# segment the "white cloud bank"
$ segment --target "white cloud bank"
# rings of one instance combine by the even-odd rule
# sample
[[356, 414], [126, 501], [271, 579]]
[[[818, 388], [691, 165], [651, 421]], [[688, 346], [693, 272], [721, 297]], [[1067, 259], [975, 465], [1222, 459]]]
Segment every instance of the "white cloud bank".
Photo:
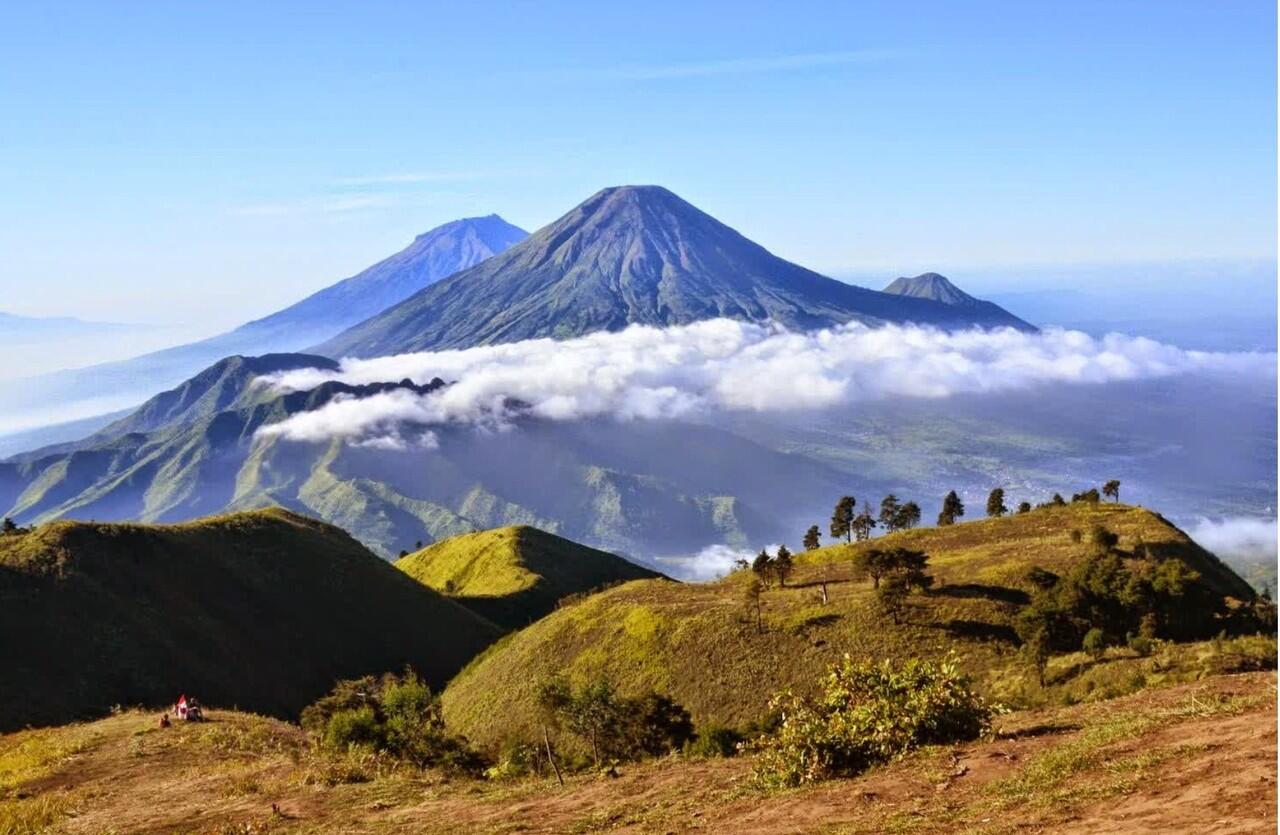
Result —
[[[1081, 332], [1052, 329], [1034, 335], [1011, 330], [946, 332], [911, 325], [870, 328], [855, 324], [805, 334], [774, 326], [719, 319], [666, 329], [639, 326], [562, 341], [544, 339], [450, 351], [414, 353], [367, 360], [345, 360], [337, 372], [308, 369], [272, 375], [265, 382], [284, 390], [308, 389], [332, 379], [355, 384], [411, 379], [421, 384], [437, 376], [457, 383], [423, 396], [402, 389], [358, 399], [337, 399], [318, 409], [263, 428], [262, 433], [306, 442], [340, 438], [353, 442], [401, 445], [401, 427], [465, 424], [505, 427], [519, 414], [555, 421], [610, 416], [625, 420], [687, 417], [716, 410], [779, 412], [819, 409], [891, 396], [942, 397], [959, 393], [1004, 391], [1048, 384], [1102, 383], [1192, 373], [1273, 376], [1277, 373], [1275, 353], [1216, 353], [1184, 350], [1147, 339], [1112, 334], [1098, 340]], [[435, 437], [417, 430], [413, 442], [431, 447]]]
[[1223, 519], [1201, 519], [1187, 532], [1197, 543], [1222, 558], [1242, 563], [1257, 562], [1275, 562], [1277, 558], [1277, 520], [1247, 517], [1231, 517]]

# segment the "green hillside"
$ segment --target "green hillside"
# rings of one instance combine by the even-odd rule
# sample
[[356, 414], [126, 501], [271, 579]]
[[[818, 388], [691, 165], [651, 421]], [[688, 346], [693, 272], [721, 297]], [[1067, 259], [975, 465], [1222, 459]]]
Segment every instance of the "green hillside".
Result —
[[428, 586], [451, 596], [493, 622], [512, 628], [524, 626], [552, 611], [561, 598], [627, 580], [655, 578], [658, 574], [610, 553], [587, 547], [531, 526], [519, 525], [461, 535], [428, 546], [395, 562], [396, 567]]
[[0, 534], [0, 715], [0, 729], [58, 722], [105, 713], [113, 704], [165, 704], [184, 691], [210, 702], [288, 716], [328, 690], [336, 678], [401, 669], [408, 663], [438, 687], [499, 634], [491, 623], [398, 572], [339, 529], [278, 508], [209, 518], [172, 526], [54, 522], [25, 533]]
[[[625, 692], [663, 691], [689, 709], [695, 722], [739, 725], [760, 719], [773, 692], [816, 682], [828, 665], [845, 654], [875, 658], [937, 657], [955, 649], [965, 668], [999, 699], [1022, 699], [1034, 677], [1020, 654], [1014, 622], [1034, 591], [1025, 574], [1032, 565], [1061, 573], [1088, 557], [1087, 533], [1098, 524], [1119, 535], [1118, 552], [1129, 562], [1140, 540], [1153, 561], [1178, 560], [1195, 570], [1216, 595], [1251, 599], [1247, 584], [1157, 514], [1137, 507], [1080, 503], [1002, 518], [894, 533], [865, 544], [832, 546], [802, 555], [786, 588], [772, 588], [763, 594], [764, 633], [757, 633], [753, 610], [743, 600], [750, 574], [742, 571], [715, 583], [694, 585], [655, 580], [628, 583], [559, 610], [491, 647], [452, 681], [443, 696], [446, 720], [479, 744], [492, 745], [533, 732], [537, 714], [533, 702], [538, 683], [559, 672], [578, 682], [603, 675]], [[877, 609], [871, 583], [854, 572], [852, 558], [862, 548], [898, 545], [927, 552], [935, 585], [928, 593], [911, 595], [908, 615], [897, 625]], [[824, 580], [829, 602], [821, 601]]]

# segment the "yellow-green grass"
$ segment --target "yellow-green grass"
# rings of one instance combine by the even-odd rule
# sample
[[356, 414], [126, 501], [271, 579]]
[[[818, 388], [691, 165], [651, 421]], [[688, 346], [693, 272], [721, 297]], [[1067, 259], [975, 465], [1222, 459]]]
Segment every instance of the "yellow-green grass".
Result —
[[654, 572], [609, 553], [591, 548], [530, 526], [518, 525], [460, 535], [431, 545], [396, 561], [395, 566], [428, 587], [452, 596], [493, 621], [514, 628], [530, 623], [553, 609], [560, 599], [627, 580], [658, 577]]
[[400, 573], [338, 528], [278, 508], [219, 516], [176, 525], [116, 524], [60, 521], [0, 539], [0, 730], [66, 721], [105, 713], [114, 705], [163, 705], [186, 691], [209, 701], [289, 716], [328, 690], [336, 678], [413, 667], [438, 687], [500, 633], [491, 623]]
[[[1028, 704], [1065, 698], [1041, 691], [1021, 656], [1012, 624], [1032, 590], [1024, 575], [1033, 564], [1062, 573], [1089, 554], [1088, 531], [1097, 523], [1120, 535], [1119, 549], [1130, 550], [1139, 539], [1163, 558], [1184, 559], [1225, 593], [1250, 594], [1241, 580], [1157, 514], [1129, 506], [1077, 504], [1008, 517], [897, 533], [870, 543], [833, 546], [804, 554], [786, 588], [772, 588], [763, 594], [763, 633], [757, 632], [753, 610], [744, 602], [743, 591], [750, 575], [743, 571], [709, 584], [681, 584], [659, 580], [631, 582], [563, 608], [491, 647], [456, 676], [442, 696], [449, 724], [483, 746], [497, 748], [510, 739], [527, 738], [537, 732], [536, 690], [540, 682], [559, 673], [577, 682], [604, 676], [625, 692], [661, 691], [688, 708], [696, 722], [740, 725], [764, 718], [770, 695], [788, 686], [800, 690], [814, 686], [828, 665], [845, 654], [874, 659], [957, 654], [963, 666], [992, 697]], [[937, 585], [927, 594], [913, 594], [905, 621], [897, 625], [878, 611], [870, 582], [855, 576], [852, 559], [862, 547], [910, 546], [927, 552]], [[1073, 541], [1071, 530], [1082, 530], [1082, 542]], [[822, 603], [822, 581], [826, 583], [828, 603]]]

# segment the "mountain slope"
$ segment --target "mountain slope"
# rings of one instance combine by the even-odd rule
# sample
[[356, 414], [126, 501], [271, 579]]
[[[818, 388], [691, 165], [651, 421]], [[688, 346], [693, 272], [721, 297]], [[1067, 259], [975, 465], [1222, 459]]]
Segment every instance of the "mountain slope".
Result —
[[[560, 609], [489, 649], [453, 679], [442, 698], [447, 722], [478, 744], [495, 747], [510, 739], [531, 738], [538, 722], [534, 696], [539, 683], [556, 674], [578, 682], [603, 675], [625, 693], [664, 692], [688, 708], [695, 722], [740, 725], [763, 719], [771, 693], [819, 680], [826, 667], [846, 654], [875, 658], [941, 657], [953, 650], [984, 690], [1002, 701], [1015, 695], [1027, 668], [1012, 624], [1034, 590], [1025, 575], [1033, 564], [1060, 573], [1087, 557], [1089, 545], [1075, 541], [1069, 532], [1101, 525], [1120, 536], [1119, 548], [1127, 554], [1140, 540], [1156, 560], [1179, 560], [1198, 572], [1214, 595], [1249, 600], [1254, 595], [1244, 581], [1156, 514], [1136, 507], [1079, 503], [1000, 518], [900, 532], [855, 545], [837, 545], [802, 554], [786, 588], [771, 588], [762, 596], [763, 632], [756, 632], [755, 610], [742, 602], [748, 572], [738, 572], [711, 584], [682, 584], [659, 580], [631, 582]], [[912, 611], [897, 624], [879, 612], [872, 584], [852, 571], [851, 558], [863, 549], [898, 545], [927, 552], [935, 585], [927, 594], [912, 595]], [[830, 599], [822, 604], [822, 582]]]
[[422, 291], [312, 349], [323, 355], [367, 357], [432, 349], [457, 348], [538, 337], [564, 338], [600, 330], [617, 330], [629, 324], [672, 325], [719, 317], [753, 320], [772, 319], [790, 327], [804, 329], [855, 321], [871, 323], [908, 321], [950, 327], [973, 325], [1031, 327], [998, 307], [966, 310], [928, 300], [885, 294], [836, 281], [779, 258], [663, 188], [655, 186], [625, 186], [602, 190], [556, 221], [500, 255]]
[[235, 704], [257, 711], [291, 716], [330, 687], [336, 678], [400, 669], [407, 663], [438, 687], [498, 633], [492, 624], [389, 567], [340, 529], [278, 509], [206, 519], [173, 527], [56, 522], [27, 533], [0, 536], [0, 662], [0, 730], [103, 714], [114, 704], [165, 704], [183, 691], [213, 703]]
[[979, 300], [962, 291], [947, 278], [937, 273], [930, 272], [912, 277], [899, 277], [883, 289], [884, 293], [931, 300], [952, 306], [973, 307], [991, 303]]
[[328, 338], [441, 279], [480, 262], [525, 237], [526, 233], [495, 215], [451, 222], [418, 236], [407, 248], [359, 273], [315, 293], [292, 306], [217, 336], [124, 360], [26, 378], [8, 386], [0, 415], [15, 422], [56, 409], [64, 411], [68, 420], [121, 409], [139, 403], [159, 390], [174, 386], [223, 357], [294, 351]]
[[395, 562], [395, 566], [423, 584], [448, 595], [489, 620], [509, 628], [520, 628], [552, 611], [562, 598], [623, 581], [660, 577], [655, 572], [610, 554], [524, 524], [460, 535], [428, 546]]

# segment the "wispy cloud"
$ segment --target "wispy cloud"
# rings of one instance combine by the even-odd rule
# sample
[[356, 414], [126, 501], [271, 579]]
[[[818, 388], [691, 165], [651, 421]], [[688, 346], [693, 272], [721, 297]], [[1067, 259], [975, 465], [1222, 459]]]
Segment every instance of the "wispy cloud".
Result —
[[784, 72], [816, 68], [875, 63], [900, 55], [898, 51], [881, 49], [792, 54], [788, 55], [652, 65], [624, 66], [597, 71], [597, 76], [623, 80], [658, 80], [744, 74], [758, 74]]

